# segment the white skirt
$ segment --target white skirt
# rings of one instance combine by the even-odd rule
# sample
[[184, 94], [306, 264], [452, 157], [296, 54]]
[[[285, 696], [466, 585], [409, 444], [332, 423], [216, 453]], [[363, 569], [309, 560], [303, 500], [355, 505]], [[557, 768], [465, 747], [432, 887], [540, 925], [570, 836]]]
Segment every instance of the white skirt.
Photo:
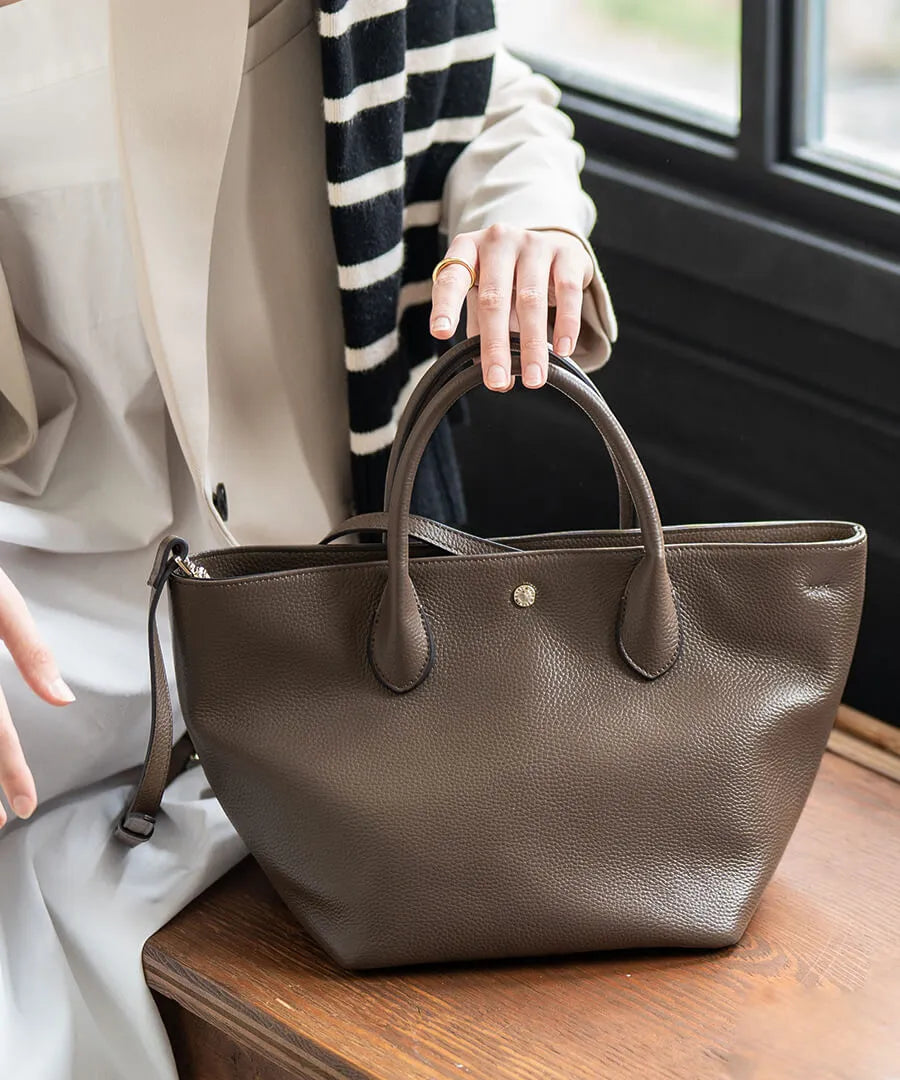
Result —
[[[169, 786], [152, 840], [130, 849], [111, 835], [139, 776], [149, 733], [150, 710], [147, 616], [150, 592], [146, 582], [157, 543], [140, 550], [89, 555], [51, 552], [0, 542], [0, 563], [19, 586], [77, 701], [61, 708], [42, 702], [24, 682], [6, 651], [0, 652], [0, 679], [37, 785], [40, 806], [29, 821], [11, 821], [0, 833], [0, 1076], [37, 1080], [177, 1080], [170, 1046], [140, 966], [144, 941], [247, 853], [211, 792], [201, 767], [188, 769]], [[170, 530], [203, 544], [202, 516], [189, 490], [190, 478], [170, 431], [174, 513]], [[174, 682], [167, 602], [161, 602], [157, 618], [172, 691], [177, 734], [185, 729]]]
[[0, 841], [0, 1075], [27, 1080], [177, 1080], [170, 1045], [142, 973], [141, 951], [144, 941], [195, 896], [242, 857], [244, 849], [215, 799], [209, 797], [202, 769], [194, 767], [170, 784], [153, 840], [133, 850], [111, 839], [111, 824], [122, 809], [139, 771], [57, 798], [29, 822], [13, 823]]

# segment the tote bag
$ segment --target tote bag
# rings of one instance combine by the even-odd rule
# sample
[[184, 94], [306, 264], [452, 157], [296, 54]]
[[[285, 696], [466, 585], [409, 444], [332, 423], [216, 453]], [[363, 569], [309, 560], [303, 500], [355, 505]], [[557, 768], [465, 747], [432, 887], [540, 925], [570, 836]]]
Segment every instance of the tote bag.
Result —
[[[153, 729], [143, 778], [117, 832], [129, 844], [148, 839], [171, 766], [171, 706], [155, 625], [156, 605], [168, 586], [177, 686], [188, 731], [216, 796], [263, 870], [299, 921], [341, 965], [352, 968], [652, 946], [717, 948], [739, 941], [788, 842], [813, 782], [847, 677], [863, 599], [866, 535], [859, 524], [821, 520], [663, 527], [649, 483], [633, 447], [593, 383], [572, 362], [552, 355], [547, 385], [581, 406], [609, 448], [621, 484], [623, 529], [484, 539], [409, 514], [415, 472], [430, 435], [453, 402], [482, 381], [477, 338], [448, 351], [422, 379], [400, 419], [388, 473], [385, 513], [351, 519], [318, 546], [247, 546], [190, 555], [183, 537], [164, 538], [150, 578]], [[385, 536], [376, 543], [330, 542], [358, 531]]]

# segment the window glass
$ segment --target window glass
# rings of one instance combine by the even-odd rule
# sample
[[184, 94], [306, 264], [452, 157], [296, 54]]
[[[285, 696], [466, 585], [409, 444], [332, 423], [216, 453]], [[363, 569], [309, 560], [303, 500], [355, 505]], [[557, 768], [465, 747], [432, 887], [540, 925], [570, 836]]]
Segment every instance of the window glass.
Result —
[[508, 46], [530, 57], [552, 60], [554, 72], [563, 71], [568, 81], [646, 105], [663, 112], [681, 114], [714, 126], [736, 131], [739, 118], [740, 78], [740, 0], [497, 0], [499, 25]]
[[805, 126], [800, 138], [812, 147], [900, 176], [900, 0], [808, 0], [806, 7], [807, 35]]

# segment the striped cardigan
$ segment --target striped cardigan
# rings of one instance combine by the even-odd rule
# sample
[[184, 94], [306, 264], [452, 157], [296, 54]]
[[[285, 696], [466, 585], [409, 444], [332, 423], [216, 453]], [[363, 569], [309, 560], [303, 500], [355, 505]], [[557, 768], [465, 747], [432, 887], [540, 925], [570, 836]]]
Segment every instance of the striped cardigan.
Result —
[[482, 128], [491, 84], [496, 35], [492, 0], [321, 0], [319, 21], [324, 87], [328, 194], [341, 292], [349, 402], [350, 445], [355, 511], [364, 512], [381, 508], [386, 466], [398, 414], [409, 391], [434, 357], [436, 344], [430, 333], [431, 270], [443, 254], [439, 228], [445, 179], [455, 159]]

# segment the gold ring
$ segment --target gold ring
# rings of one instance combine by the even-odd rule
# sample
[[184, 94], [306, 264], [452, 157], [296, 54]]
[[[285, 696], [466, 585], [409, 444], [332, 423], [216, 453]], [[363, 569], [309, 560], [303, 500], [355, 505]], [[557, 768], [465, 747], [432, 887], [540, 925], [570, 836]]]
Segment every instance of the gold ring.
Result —
[[469, 272], [470, 278], [470, 289], [476, 285], [477, 279], [476, 273], [472, 266], [462, 259], [453, 257], [448, 257], [441, 260], [435, 267], [433, 271], [432, 278], [433, 282], [436, 282], [439, 275], [447, 265], [461, 265]]

